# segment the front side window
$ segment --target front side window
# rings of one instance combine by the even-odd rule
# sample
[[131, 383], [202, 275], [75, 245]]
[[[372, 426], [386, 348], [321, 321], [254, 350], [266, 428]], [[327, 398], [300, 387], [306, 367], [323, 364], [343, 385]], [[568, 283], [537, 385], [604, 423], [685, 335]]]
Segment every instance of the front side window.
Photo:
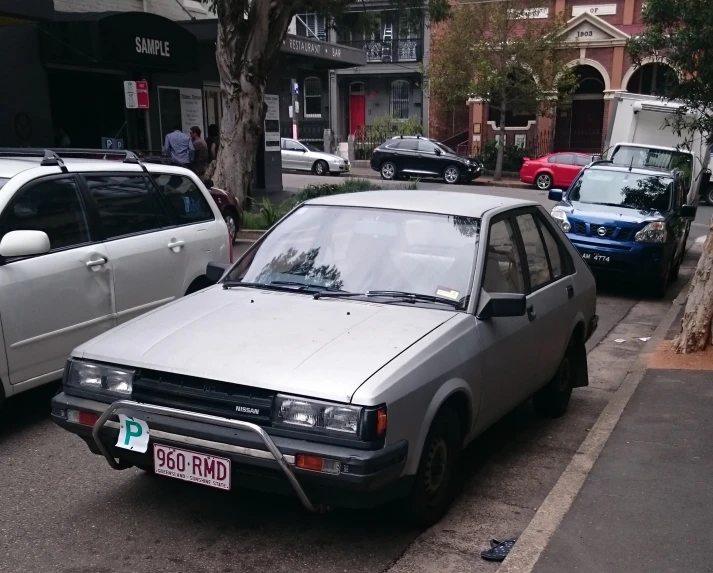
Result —
[[166, 200], [172, 209], [179, 223], [184, 224], [214, 220], [214, 215], [206, 199], [200, 189], [189, 177], [173, 174], [154, 174], [153, 177]]
[[424, 140], [418, 140], [418, 149], [420, 152], [427, 153], [436, 154], [436, 146], [432, 142]]
[[111, 239], [116, 237], [155, 230], [169, 225], [169, 221], [156, 194], [145, 177], [120, 175], [98, 176], [84, 176], [92, 197], [96, 204], [106, 239]]
[[0, 238], [10, 231], [32, 230], [45, 232], [49, 237], [51, 249], [60, 249], [88, 243], [90, 239], [86, 215], [75, 179], [70, 177], [45, 180], [30, 184], [18, 193], [5, 210], [0, 228]]
[[400, 120], [408, 120], [410, 113], [410, 85], [408, 81], [404, 80], [397, 80], [392, 83], [391, 88], [391, 114], [393, 118]]
[[555, 157], [555, 163], [562, 165], [574, 165], [575, 163], [573, 155], [569, 154], [560, 154]]
[[251, 254], [229, 276], [230, 280], [277, 285], [287, 283], [359, 293], [378, 290], [392, 290], [443, 297], [464, 302], [468, 294], [475, 257], [479, 220], [470, 218], [427, 213], [354, 207], [306, 205], [298, 209], [277, 226]]
[[483, 289], [490, 294], [501, 293], [525, 294], [524, 277], [519, 251], [517, 247], [511, 221], [506, 219], [495, 223], [491, 227], [488, 242]]
[[321, 82], [319, 78], [315, 77], [311, 77], [304, 80], [304, 104], [305, 108], [304, 117], [309, 118], [321, 118], [321, 101], [322, 97]]
[[575, 156], [576, 164], [576, 165], [581, 166], [585, 166], [589, 165], [590, 162], [591, 164], [592, 158], [589, 156], [585, 156], [577, 155], [579, 156]]
[[537, 224], [532, 214], [518, 215], [516, 218], [526, 253], [531, 290], [535, 290], [540, 287], [548, 283], [552, 280], [548, 260], [548, 256]]
[[568, 195], [569, 201], [635, 209], [645, 213], [652, 212], [664, 212], [670, 209], [673, 196], [673, 180], [666, 176], [637, 174], [629, 171], [612, 171], [596, 169], [585, 170], [582, 176], [574, 184]]

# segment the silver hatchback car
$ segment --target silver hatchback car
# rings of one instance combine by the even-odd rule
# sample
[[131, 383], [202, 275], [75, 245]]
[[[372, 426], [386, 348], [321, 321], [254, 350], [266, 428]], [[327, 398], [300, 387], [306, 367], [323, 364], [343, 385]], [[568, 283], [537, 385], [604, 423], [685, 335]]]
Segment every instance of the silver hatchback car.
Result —
[[586, 264], [541, 206], [531, 202], [464, 193], [379, 191], [319, 198], [300, 205], [272, 229], [226, 272], [213, 266], [220, 280], [216, 285], [121, 326], [75, 349], [66, 367], [62, 392], [53, 399], [52, 420], [81, 437], [116, 470], [134, 466], [165, 476], [223, 489], [242, 486], [296, 494], [309, 510], [321, 505], [372, 506], [397, 497], [406, 498], [405, 508], [420, 523], [432, 523], [443, 514], [452, 498], [462, 448], [515, 406], [532, 396], [537, 410], [555, 417], [565, 412], [573, 388], [588, 385], [585, 343], [597, 326], [595, 282]]

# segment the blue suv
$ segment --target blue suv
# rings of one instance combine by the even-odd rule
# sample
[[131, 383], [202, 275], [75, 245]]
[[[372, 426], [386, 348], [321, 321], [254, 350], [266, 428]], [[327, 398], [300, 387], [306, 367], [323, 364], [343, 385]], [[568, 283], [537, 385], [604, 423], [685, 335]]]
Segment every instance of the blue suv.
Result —
[[549, 199], [559, 202], [550, 213], [595, 273], [617, 274], [634, 278], [658, 296], [663, 296], [670, 281], [676, 278], [683, 258], [691, 221], [695, 216], [697, 207], [686, 205], [687, 179], [680, 170], [666, 171], [648, 167], [640, 168], [616, 165], [609, 161], [599, 161], [591, 164], [582, 171], [565, 193], [561, 190], [550, 190]]

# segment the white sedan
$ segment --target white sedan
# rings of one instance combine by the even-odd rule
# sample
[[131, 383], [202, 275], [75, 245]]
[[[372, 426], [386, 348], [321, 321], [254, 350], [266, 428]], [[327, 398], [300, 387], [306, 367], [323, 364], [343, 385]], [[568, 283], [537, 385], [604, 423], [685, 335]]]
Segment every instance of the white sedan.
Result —
[[281, 151], [282, 165], [283, 169], [293, 170], [308, 171], [317, 175], [329, 175], [335, 173], [339, 174], [350, 171], [351, 167], [349, 161], [336, 155], [323, 152], [316, 147], [309, 144], [302, 143], [294, 139], [281, 138]]

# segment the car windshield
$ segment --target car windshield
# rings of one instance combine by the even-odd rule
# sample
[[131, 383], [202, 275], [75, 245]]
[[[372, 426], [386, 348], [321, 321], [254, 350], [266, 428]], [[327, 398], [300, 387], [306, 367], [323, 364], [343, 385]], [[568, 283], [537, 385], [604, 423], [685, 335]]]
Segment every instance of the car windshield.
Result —
[[444, 151], [448, 153], [456, 155], [455, 154], [457, 153], [455, 151], [446, 145], [442, 143], [438, 142], [436, 142], [436, 145], [442, 149]]
[[655, 175], [644, 175], [623, 171], [587, 170], [583, 175], [574, 185], [568, 196], [569, 200], [585, 203], [618, 206], [636, 209], [646, 212], [651, 212], [655, 211], [664, 212], [670, 208], [673, 194], [673, 181], [670, 177]]
[[9, 180], [8, 178], [0, 178], [0, 188], [2, 188]]
[[285, 284], [360, 293], [371, 291], [400, 291], [461, 301], [467, 296], [476, 252], [475, 247], [480, 223], [479, 219], [419, 212], [350, 207], [305, 205], [295, 211], [266, 236], [263, 242], [230, 273], [227, 280], [266, 285]]
[[300, 142], [302, 145], [306, 147], [309, 151], [318, 152], [322, 152], [325, 150], [317, 148], [316, 146], [309, 143], [304, 142]]

